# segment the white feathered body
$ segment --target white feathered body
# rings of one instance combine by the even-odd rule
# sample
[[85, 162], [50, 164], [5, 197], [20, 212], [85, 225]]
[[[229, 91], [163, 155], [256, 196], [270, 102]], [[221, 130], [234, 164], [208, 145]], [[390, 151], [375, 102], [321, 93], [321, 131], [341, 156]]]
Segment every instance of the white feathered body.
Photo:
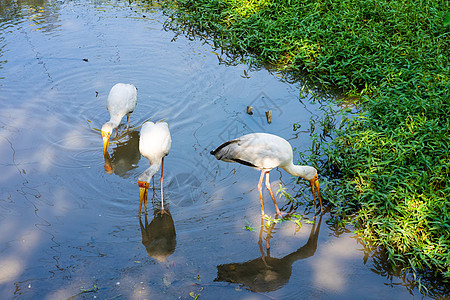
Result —
[[248, 134], [230, 141], [226, 142], [217, 148], [213, 153], [217, 159], [228, 162], [236, 162], [250, 166], [260, 170], [265, 169], [270, 170], [281, 165], [286, 161], [292, 160], [292, 149], [289, 143], [282, 138], [271, 134], [261, 133], [254, 133], [252, 134]]
[[228, 162], [235, 162], [250, 166], [256, 169], [269, 171], [274, 168], [280, 167], [292, 175], [301, 177], [308, 180], [314, 177], [318, 173], [315, 168], [307, 166], [298, 166], [293, 164], [293, 153], [291, 145], [284, 139], [276, 135], [265, 133], [251, 133], [229, 141], [224, 143], [215, 150], [211, 152], [217, 159]]
[[106, 106], [110, 114], [110, 122], [114, 128], [117, 127], [124, 116], [133, 112], [136, 106], [137, 102], [137, 90], [135, 86], [131, 84], [118, 83], [111, 88], [111, 89], [106, 102]]
[[147, 122], [142, 125], [140, 135], [139, 146], [139, 150], [142, 156], [146, 157], [150, 163], [150, 167], [143, 173], [139, 176], [139, 180], [148, 182], [153, 175], [159, 170], [161, 164], [162, 158], [169, 154], [171, 146], [171, 137], [168, 124], [165, 122], [161, 122], [155, 123], [151, 122]]

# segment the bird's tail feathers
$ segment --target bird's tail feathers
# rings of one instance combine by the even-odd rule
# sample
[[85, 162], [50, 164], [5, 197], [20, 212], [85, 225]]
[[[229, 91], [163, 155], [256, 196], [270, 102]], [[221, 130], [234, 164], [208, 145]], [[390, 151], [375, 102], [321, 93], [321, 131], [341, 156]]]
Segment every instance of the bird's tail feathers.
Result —
[[222, 144], [214, 150], [209, 153], [213, 155], [220, 160], [224, 155], [224, 154], [228, 152], [227, 150], [226, 152], [226, 147], [234, 143], [236, 143], [239, 141], [237, 140], [231, 140]]

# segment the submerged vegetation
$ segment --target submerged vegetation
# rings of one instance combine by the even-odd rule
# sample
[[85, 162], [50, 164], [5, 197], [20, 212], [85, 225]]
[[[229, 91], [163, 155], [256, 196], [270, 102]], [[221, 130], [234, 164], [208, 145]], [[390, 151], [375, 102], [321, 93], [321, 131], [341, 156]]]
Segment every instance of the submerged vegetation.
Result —
[[450, 27], [448, 23], [449, 1], [428, 0], [418, 1], [386, 0], [172, 0], [163, 2], [169, 8], [173, 26], [190, 27], [213, 36], [214, 42], [222, 48], [235, 50], [261, 62], [271, 64], [294, 75], [302, 72], [309, 80], [325, 89], [339, 89], [348, 95], [359, 95], [364, 113], [344, 122], [333, 134], [336, 138], [323, 149], [323, 155], [320, 159], [321, 173], [325, 173], [335, 185], [328, 189], [334, 194], [327, 199], [332, 205], [333, 221], [343, 224], [350, 220], [368, 244], [378, 249], [383, 248], [393, 265], [404, 267], [416, 274], [431, 275], [450, 283]]

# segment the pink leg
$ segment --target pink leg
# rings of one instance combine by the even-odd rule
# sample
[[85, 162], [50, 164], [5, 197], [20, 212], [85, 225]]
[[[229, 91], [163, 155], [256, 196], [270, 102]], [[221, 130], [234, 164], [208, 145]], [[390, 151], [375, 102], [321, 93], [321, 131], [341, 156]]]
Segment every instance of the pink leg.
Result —
[[160, 181], [161, 187], [161, 210], [164, 211], [163, 196], [163, 175], [164, 161], [164, 157], [162, 158], [161, 173], [161, 177]]
[[262, 170], [260, 178], [258, 185], [258, 189], [260, 197], [261, 209], [261, 215], [264, 216], [264, 207], [262, 193], [262, 183], [264, 176], [265, 172], [266, 171]]
[[148, 190], [147, 188], [145, 192], [144, 203], [144, 210], [146, 216], [147, 214], [147, 202]]
[[277, 203], [274, 197], [274, 195], [272, 191], [270, 186], [269, 175], [269, 171], [267, 171], [266, 174], [266, 181], [265, 183], [268, 190], [274, 203], [276, 209], [277, 215], [279, 215], [281, 216], [282, 214], [278, 207]]
[[127, 132], [129, 128], [129, 114], [127, 114]]

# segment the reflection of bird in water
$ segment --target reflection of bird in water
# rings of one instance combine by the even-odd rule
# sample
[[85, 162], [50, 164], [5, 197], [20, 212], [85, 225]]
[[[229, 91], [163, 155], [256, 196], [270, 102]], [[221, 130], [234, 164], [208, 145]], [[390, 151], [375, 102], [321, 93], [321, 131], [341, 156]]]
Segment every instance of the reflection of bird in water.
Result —
[[295, 261], [307, 258], [313, 256], [317, 248], [317, 244], [322, 216], [321, 215], [316, 230], [316, 223], [312, 227], [310, 236], [306, 244], [294, 252], [280, 259], [271, 257], [270, 254], [269, 241], [271, 232], [275, 223], [268, 230], [266, 241], [267, 257], [264, 253], [262, 246], [262, 237], [263, 219], [260, 234], [259, 241], [259, 245], [261, 253], [261, 257], [253, 260], [242, 263], [232, 263], [217, 266], [218, 274], [215, 281], [222, 281], [241, 284], [247, 287], [254, 292], [267, 292], [274, 291], [280, 288], [289, 281], [292, 271], [292, 265]]
[[141, 156], [139, 150], [139, 131], [130, 131], [126, 133], [126, 137], [123, 141], [119, 141], [116, 147], [112, 150], [111, 157], [108, 152], [104, 155], [105, 162], [104, 166], [105, 170], [108, 174], [115, 174], [124, 178], [128, 178], [128, 172], [133, 169], [136, 168]]
[[284, 139], [275, 135], [264, 133], [252, 133], [226, 142], [219, 146], [219, 147], [210, 153], [218, 159], [227, 162], [235, 162], [261, 170], [261, 174], [258, 186], [261, 204], [261, 214], [264, 215], [264, 210], [262, 194], [262, 181], [266, 173], [266, 181], [265, 183], [275, 205], [277, 215], [282, 215], [279, 209], [270, 186], [269, 173], [273, 168], [280, 167], [293, 176], [298, 176], [309, 181], [312, 190], [315, 208], [316, 213], [316, 203], [314, 185], [317, 189], [318, 197], [320, 201], [321, 211], [323, 213], [317, 170], [309, 166], [301, 166], [293, 164], [293, 153], [291, 145]]
[[167, 257], [174, 253], [176, 246], [176, 233], [174, 223], [171, 214], [167, 211], [163, 214], [159, 214], [156, 209], [154, 212], [154, 219], [148, 224], [147, 215], [145, 215], [145, 226], [142, 222], [141, 218], [139, 218], [142, 237], [142, 244], [144, 245], [149, 256], [156, 259], [161, 262], [165, 262]]
[[140, 136], [139, 147], [140, 153], [150, 161], [150, 167], [140, 175], [138, 180], [139, 188], [139, 217], [141, 213], [142, 200], [144, 200], [145, 212], [146, 212], [148, 188], [150, 179], [157, 173], [161, 166], [161, 177], [160, 181], [161, 185], [161, 213], [164, 213], [163, 196], [163, 179], [164, 157], [169, 154], [171, 143], [171, 137], [168, 124], [165, 122], [152, 123], [154, 122], [147, 122], [142, 125]]
[[123, 117], [127, 114], [127, 131], [129, 126], [129, 115], [134, 111], [137, 101], [137, 90], [135, 86], [131, 84], [118, 83], [111, 88], [111, 89], [106, 102], [106, 106], [110, 114], [110, 121], [106, 122], [102, 127], [101, 131], [103, 142], [103, 150], [104, 156], [108, 151], [109, 141], [113, 130], [118, 127]]

